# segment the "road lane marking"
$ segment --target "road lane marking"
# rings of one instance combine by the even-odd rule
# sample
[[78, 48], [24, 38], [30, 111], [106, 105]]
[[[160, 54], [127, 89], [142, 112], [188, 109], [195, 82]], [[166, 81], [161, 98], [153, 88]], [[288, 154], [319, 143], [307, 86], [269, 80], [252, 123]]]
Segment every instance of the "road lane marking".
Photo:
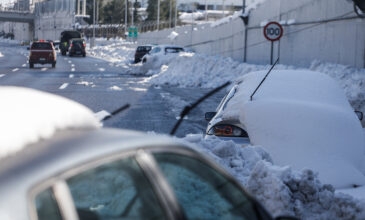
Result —
[[74, 72], [75, 70], [75, 68], [71, 68], [71, 71]]
[[15, 72], [19, 70], [19, 68], [16, 68], [11, 71], [14, 72]]
[[40, 70], [42, 71], [46, 71], [48, 68], [45, 67]]
[[71, 63], [73, 62], [69, 60], [68, 63], [72, 64]]
[[0, 78], [6, 75], [4, 74], [0, 74]]
[[26, 67], [27, 64], [23, 64], [22, 67]]
[[98, 68], [98, 69], [100, 72], [104, 72], [105, 70], [105, 68]]
[[71, 67], [75, 67], [75, 65], [73, 64], [71, 64]]
[[61, 90], [65, 89], [69, 84], [70, 83], [64, 83], [58, 88]]
[[69, 77], [70, 78], [74, 78], [74, 74], [70, 74]]

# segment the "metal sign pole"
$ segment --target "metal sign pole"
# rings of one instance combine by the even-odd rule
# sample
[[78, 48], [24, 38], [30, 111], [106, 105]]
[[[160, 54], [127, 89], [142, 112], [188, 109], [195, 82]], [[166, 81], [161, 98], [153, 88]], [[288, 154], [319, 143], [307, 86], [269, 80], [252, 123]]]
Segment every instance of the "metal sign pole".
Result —
[[273, 49], [274, 41], [271, 41], [271, 52], [270, 65], [273, 65]]

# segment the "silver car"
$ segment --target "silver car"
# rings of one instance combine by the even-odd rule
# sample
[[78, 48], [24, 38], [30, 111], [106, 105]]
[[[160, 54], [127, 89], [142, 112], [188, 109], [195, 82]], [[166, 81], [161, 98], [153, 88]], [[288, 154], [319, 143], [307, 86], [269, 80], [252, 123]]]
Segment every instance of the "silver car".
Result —
[[108, 129], [85, 130], [81, 129], [60, 131], [50, 139], [40, 141], [27, 147], [13, 155], [1, 160], [0, 165], [0, 219], [22, 220], [29, 219], [37, 220], [52, 219], [272, 219], [271, 215], [254, 199], [245, 192], [241, 185], [236, 182], [230, 175], [210, 160], [205, 158], [190, 147], [176, 142], [166, 136], [152, 135], [124, 130]]

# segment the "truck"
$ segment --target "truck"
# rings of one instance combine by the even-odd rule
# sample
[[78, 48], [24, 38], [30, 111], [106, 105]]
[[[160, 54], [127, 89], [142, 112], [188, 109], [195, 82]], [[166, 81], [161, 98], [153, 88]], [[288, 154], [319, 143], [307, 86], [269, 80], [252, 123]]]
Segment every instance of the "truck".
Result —
[[59, 47], [63, 56], [67, 54], [70, 44], [70, 40], [74, 38], [80, 38], [82, 37], [80, 32], [72, 30], [67, 30], [69, 31], [63, 31], [61, 34], [60, 43]]

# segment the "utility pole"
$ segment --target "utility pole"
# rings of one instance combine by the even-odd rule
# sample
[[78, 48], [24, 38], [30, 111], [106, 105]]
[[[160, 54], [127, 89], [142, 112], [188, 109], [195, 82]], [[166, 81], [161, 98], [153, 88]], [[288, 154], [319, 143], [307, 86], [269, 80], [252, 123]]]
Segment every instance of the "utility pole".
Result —
[[245, 0], [243, 0], [242, 13], [243, 14], [245, 14], [245, 6], [246, 8]]
[[157, 16], [157, 30], [159, 30], [160, 15], [160, 0], [158, 0]]
[[205, 21], [209, 20], [208, 19], [208, 15], [207, 8], [208, 10], [207, 0], [205, 0]]

